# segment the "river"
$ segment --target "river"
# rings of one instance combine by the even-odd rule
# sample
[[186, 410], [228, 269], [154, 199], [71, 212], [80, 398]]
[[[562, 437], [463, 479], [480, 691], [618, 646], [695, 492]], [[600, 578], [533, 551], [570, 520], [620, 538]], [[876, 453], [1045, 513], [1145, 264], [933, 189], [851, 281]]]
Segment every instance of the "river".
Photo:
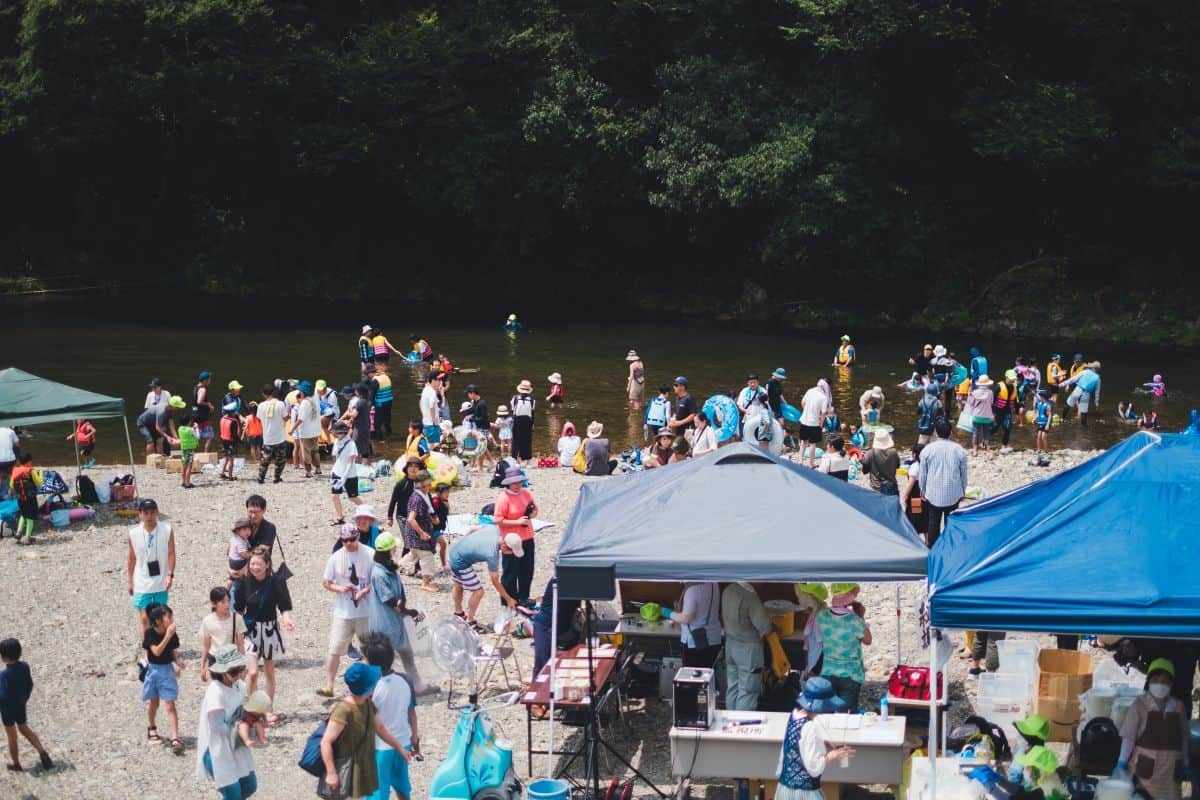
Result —
[[[775, 367], [785, 367], [790, 377], [785, 394], [794, 404], [821, 375], [829, 378], [843, 421], [854, 419], [858, 395], [875, 384], [883, 386], [887, 399], [883, 420], [896, 426], [898, 443], [907, 444], [915, 438], [915, 397], [894, 386], [909, 375], [906, 360], [926, 341], [942, 343], [938, 335], [918, 334], [902, 338], [878, 336], [855, 341], [862, 364], [849, 371], [829, 368], [837, 338], [753, 334], [713, 325], [559, 325], [530, 329], [511, 337], [498, 329], [405, 323], [386, 329], [396, 347], [405, 348], [410, 331], [419, 333], [458, 367], [479, 368], [478, 374], [456, 376], [451, 388], [455, 414], [468, 381], [477, 385], [492, 409], [508, 401], [521, 378], [532, 380], [539, 403], [535, 424], [535, 453], [552, 453], [563, 421], [572, 420], [581, 433], [591, 419], [602, 421], [616, 451], [642, 440], [642, 412], [629, 412], [625, 397], [626, 351], [636, 347], [647, 365], [647, 396], [656, 385], [686, 374], [698, 403], [718, 391], [737, 391], [750, 369], [766, 378]], [[257, 387], [275, 378], [325, 379], [334, 387], [349, 383], [358, 375], [355, 344], [361, 320], [349, 313], [340, 327], [244, 328], [219, 317], [202, 326], [174, 327], [167, 302], [158, 325], [120, 323], [46, 306], [5, 308], [5, 363], [54, 380], [125, 399], [136, 458], [142, 460], [143, 447], [133, 422], [143, 405], [149, 379], [155, 376], [187, 400], [200, 369], [214, 372], [213, 392], [219, 398], [230, 379], [246, 385], [246, 397], [258, 399]], [[1134, 430], [1113, 417], [1119, 399], [1154, 408], [1165, 430], [1185, 427], [1189, 409], [1200, 397], [1197, 354], [1126, 350], [1115, 353], [1070, 342], [1000, 342], [948, 337], [945, 344], [965, 359], [970, 344], [978, 344], [994, 364], [1010, 364], [1020, 353], [1037, 357], [1042, 368], [1054, 348], [1069, 358], [1076, 348], [1103, 362], [1102, 406], [1086, 430], [1073, 421], [1051, 430], [1051, 448], [1106, 447]], [[26, 427], [22, 438], [40, 463], [73, 462], [66, 424]], [[394, 418], [398, 432], [416, 411], [420, 382], [418, 371], [392, 362], [398, 390]], [[97, 461], [116, 464], [126, 460], [124, 434], [118, 421], [98, 421]], [[567, 403], [562, 410], [546, 411], [547, 376], [556, 370], [564, 376]], [[1169, 387], [1168, 398], [1153, 398], [1134, 389], [1161, 371]], [[1033, 426], [1013, 430], [1012, 445], [1032, 450]], [[382, 450], [393, 458], [403, 446], [393, 441]]]

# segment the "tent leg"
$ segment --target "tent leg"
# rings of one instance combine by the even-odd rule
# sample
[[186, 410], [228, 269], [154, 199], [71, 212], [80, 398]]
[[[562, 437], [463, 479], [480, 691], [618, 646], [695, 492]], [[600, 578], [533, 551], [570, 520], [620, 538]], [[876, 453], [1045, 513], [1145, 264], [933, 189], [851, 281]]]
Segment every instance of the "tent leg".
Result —
[[[545, 776], [550, 779], [554, 774], [554, 727], [555, 687], [557, 652], [558, 598], [558, 589], [557, 580], [555, 580], [553, 591], [552, 621], [549, 688], [549, 709], [547, 714], [548, 728], [547, 766]], [[534, 675], [532, 680], [536, 681], [537, 675]]]
[[930, 762], [930, 800], [936, 800], [937, 778], [938, 722], [938, 704], [937, 661], [936, 657], [938, 630], [932, 628], [930, 639], [930, 662], [931, 696], [929, 710], [929, 731], [928, 746]]
[[122, 416], [124, 426], [128, 452], [131, 468], [131, 474], [133, 475], [135, 488], [137, 486], [136, 469], [133, 456], [127, 417]]
[[895, 601], [896, 623], [896, 647], [897, 651], [896, 660], [896, 664], [899, 665], [903, 663], [901, 657], [901, 590], [900, 585], [898, 582], [895, 587]]
[[[72, 440], [75, 454], [77, 468], [75, 485], [78, 490], [79, 478], [82, 474], [82, 470], [80, 458], [79, 445], [77, 440]], [[72, 421], [72, 434], [76, 433], [78, 420]]]

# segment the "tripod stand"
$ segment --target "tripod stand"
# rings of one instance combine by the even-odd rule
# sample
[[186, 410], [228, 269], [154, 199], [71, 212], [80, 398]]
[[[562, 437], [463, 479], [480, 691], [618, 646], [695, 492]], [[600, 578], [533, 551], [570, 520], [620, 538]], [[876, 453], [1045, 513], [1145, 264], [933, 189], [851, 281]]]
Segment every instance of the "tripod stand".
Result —
[[600, 775], [597, 762], [601, 747], [613, 756], [640, 780], [655, 792], [659, 797], [666, 798], [665, 794], [607, 741], [601, 736], [599, 726], [599, 712], [596, 695], [595, 664], [593, 653], [593, 640], [595, 636], [595, 613], [591, 600], [586, 600], [585, 605], [585, 619], [589, 681], [588, 686], [589, 701], [584, 731], [584, 742], [580, 750], [565, 764], [560, 772], [564, 775], [566, 769], [576, 756], [582, 755], [584, 766], [584, 779], [581, 787], [575, 781], [577, 788], [583, 788], [587, 800], [601, 800]]

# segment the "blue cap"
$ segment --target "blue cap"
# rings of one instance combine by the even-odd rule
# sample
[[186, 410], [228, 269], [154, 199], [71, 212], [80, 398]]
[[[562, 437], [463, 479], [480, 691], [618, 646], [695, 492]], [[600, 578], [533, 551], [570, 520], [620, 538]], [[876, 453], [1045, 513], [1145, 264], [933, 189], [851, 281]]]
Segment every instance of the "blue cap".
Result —
[[1053, 353], [1051, 357], [1051, 360], [1059, 360], [1062, 358], [1061, 354], [1057, 353]]
[[772, 378], [779, 380], [787, 380], [787, 374], [785, 368], [776, 368], [772, 374]]
[[381, 676], [381, 671], [379, 667], [356, 662], [348, 668], [344, 675], [344, 680], [351, 693], [357, 696], [362, 696], [371, 692]]
[[300, 381], [299, 387], [299, 391], [305, 395], [312, 396], [315, 390], [313, 384], [309, 381]]
[[687, 378], [683, 376], [677, 376], [673, 382], [674, 384], [687, 387], [688, 383]]
[[212, 373], [208, 370], [199, 372], [198, 380], [201, 381], [211, 379]]

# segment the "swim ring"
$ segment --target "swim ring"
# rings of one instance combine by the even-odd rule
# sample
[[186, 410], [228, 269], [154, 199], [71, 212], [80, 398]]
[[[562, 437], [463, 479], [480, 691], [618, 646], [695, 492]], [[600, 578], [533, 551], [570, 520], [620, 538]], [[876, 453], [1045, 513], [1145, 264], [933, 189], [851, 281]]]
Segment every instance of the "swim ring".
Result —
[[794, 423], [800, 423], [801, 417], [801, 411], [796, 407], [786, 402], [782, 404], [782, 415], [786, 421]]
[[417, 365], [422, 363], [422, 358], [416, 351], [410, 351], [404, 354], [404, 360], [411, 365]]
[[702, 410], [714, 427], [718, 442], [727, 442], [737, 435], [739, 428], [739, 411], [733, 399], [726, 395], [717, 394], [712, 396], [705, 401]]
[[453, 484], [457, 481], [459, 466], [458, 460], [444, 453], [435, 451], [430, 453], [426, 463], [426, 468], [433, 477], [434, 484], [441, 483]]
[[784, 434], [782, 426], [772, 417], [767, 413], [748, 414], [743, 424], [742, 435], [743, 441], [750, 443], [759, 444], [758, 435], [764, 426], [770, 425], [770, 437], [768, 441], [768, 450], [772, 453], [778, 455], [782, 453]]

